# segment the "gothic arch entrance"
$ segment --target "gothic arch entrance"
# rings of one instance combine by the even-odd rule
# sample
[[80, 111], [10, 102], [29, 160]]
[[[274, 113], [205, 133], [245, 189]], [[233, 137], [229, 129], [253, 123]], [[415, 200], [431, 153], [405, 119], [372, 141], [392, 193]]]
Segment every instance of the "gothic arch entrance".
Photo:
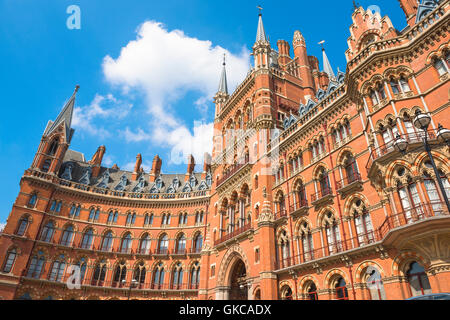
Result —
[[230, 285], [229, 300], [248, 300], [248, 292], [247, 277], [247, 273], [246, 268], [244, 263], [241, 259], [237, 259], [233, 265], [230, 270]]

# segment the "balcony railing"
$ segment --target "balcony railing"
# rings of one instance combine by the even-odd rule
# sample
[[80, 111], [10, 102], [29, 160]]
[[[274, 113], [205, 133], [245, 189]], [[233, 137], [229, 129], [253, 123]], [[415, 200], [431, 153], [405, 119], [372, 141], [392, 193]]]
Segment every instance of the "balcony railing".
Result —
[[292, 214], [297, 211], [301, 209], [306, 208], [308, 207], [308, 203], [306, 199], [300, 199], [300, 201], [299, 201], [294, 204], [290, 205], [290, 213]]
[[246, 155], [246, 156], [235, 164], [231, 165], [228, 169], [223, 175], [223, 176], [218, 179], [217, 180], [217, 186], [221, 185], [222, 184], [228, 179], [232, 176], [243, 167], [247, 164], [249, 163], [249, 155]]
[[[371, 153], [369, 157], [368, 161], [366, 165], [366, 170], [369, 171], [375, 161], [384, 156], [394, 151], [395, 151], [394, 144], [395, 139], [388, 143], [374, 149]], [[406, 140], [410, 144], [421, 143], [424, 136], [424, 132], [411, 133], [401, 134], [400, 137]], [[428, 130], [428, 140], [436, 140], [437, 138], [435, 130]]]
[[446, 216], [450, 215], [444, 202], [432, 202], [430, 203], [420, 204], [402, 212], [387, 217], [383, 223], [375, 230], [368, 231], [367, 233], [361, 234], [346, 240], [340, 240], [321, 247], [306, 251], [298, 255], [291, 257], [287, 257], [275, 262], [275, 269], [281, 269], [296, 265], [303, 264], [312, 261], [331, 256], [336, 254], [363, 247], [378, 242], [383, 241], [386, 236], [391, 230], [408, 225], [412, 225], [418, 222], [424, 221], [433, 217]]
[[363, 180], [361, 178], [361, 177], [360, 173], [356, 172], [353, 172], [352, 174], [337, 182], [337, 188], [338, 190], [342, 189], [347, 186], [355, 182]]
[[280, 219], [284, 217], [287, 217], [287, 210], [283, 208], [284, 209], [281, 209], [277, 212], [276, 212], [274, 216], [274, 220], [276, 220]]
[[168, 255], [169, 253], [169, 252], [168, 248], [158, 248], [154, 253], [154, 255]]
[[233, 238], [251, 229], [251, 223], [249, 223], [240, 228], [236, 229], [230, 233], [227, 234], [223, 236], [219, 239], [215, 240], [214, 244], [217, 245]]
[[329, 187], [327, 188], [322, 189], [315, 193], [311, 195], [311, 202], [313, 203], [329, 195], [332, 195], [332, 189]]

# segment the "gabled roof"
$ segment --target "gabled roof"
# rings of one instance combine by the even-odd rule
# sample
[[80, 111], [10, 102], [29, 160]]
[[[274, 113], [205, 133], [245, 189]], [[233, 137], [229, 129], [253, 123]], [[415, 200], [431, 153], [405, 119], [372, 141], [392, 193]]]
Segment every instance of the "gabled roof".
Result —
[[222, 72], [219, 84], [218, 92], [228, 94], [227, 80], [226, 71], [226, 66], [225, 59], [224, 57], [223, 66]]

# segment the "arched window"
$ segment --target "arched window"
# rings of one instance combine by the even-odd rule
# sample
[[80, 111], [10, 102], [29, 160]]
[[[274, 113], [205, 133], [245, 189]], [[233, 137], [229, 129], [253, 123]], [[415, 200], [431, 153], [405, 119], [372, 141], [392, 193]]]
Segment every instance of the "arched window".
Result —
[[391, 78], [390, 81], [390, 85], [392, 90], [395, 96], [396, 95], [400, 93], [400, 87], [398, 81], [393, 78]]
[[440, 195], [437, 188], [435, 181], [432, 178], [428, 173], [424, 173], [424, 176], [423, 174], [425, 188], [432, 207], [433, 211], [436, 215], [440, 215], [442, 212], [442, 208]]
[[425, 270], [418, 262], [414, 261], [409, 266], [407, 273], [407, 277], [411, 292], [411, 296], [417, 296], [432, 293], [431, 287], [429, 282], [428, 277], [425, 272]]
[[408, 92], [410, 91], [410, 87], [407, 80], [406, 80], [404, 76], [401, 76], [401, 77], [399, 81], [403, 92], [406, 93], [404, 92]]
[[287, 285], [283, 287], [281, 291], [281, 299], [284, 300], [293, 300], [293, 298], [292, 289], [288, 286]]
[[42, 251], [39, 251], [37, 254], [32, 257], [30, 265], [28, 270], [27, 277], [34, 278], [40, 278], [41, 273], [43, 267], [45, 263], [45, 259]]
[[199, 262], [196, 262], [191, 269], [191, 281], [190, 283], [191, 289], [198, 289], [200, 280], [200, 267]]
[[4, 262], [3, 267], [2, 269], [4, 273], [8, 273], [11, 272], [13, 266], [17, 255], [17, 252], [15, 248], [9, 250], [6, 256], [6, 258]]
[[182, 289], [183, 279], [183, 271], [181, 263], [177, 263], [174, 268], [172, 274], [172, 289]]
[[63, 202], [59, 201], [53, 200], [51, 204], [50, 211], [51, 212], [59, 213], [61, 209], [62, 203]]
[[380, 101], [379, 100], [378, 96], [374, 90], [370, 90], [369, 94], [373, 105], [378, 105]]
[[61, 239], [60, 244], [64, 246], [70, 246], [72, 242], [73, 238], [73, 226], [71, 225], [69, 225], [63, 232]]
[[[99, 217], [100, 209], [98, 208], [91, 208], [89, 216], [89, 221], [98, 221]], [[108, 222], [110, 222], [109, 220], [109, 216], [108, 218]]]
[[83, 283], [85, 276], [87, 267], [86, 258], [83, 257], [77, 262], [76, 267], [77, 265], [80, 269], [80, 283]]
[[91, 249], [94, 237], [94, 233], [93, 229], [90, 228], [84, 233], [81, 245], [81, 248], [86, 249]]
[[[400, 198], [400, 202], [403, 209], [403, 217], [406, 221], [406, 223], [410, 223], [419, 219], [423, 217], [423, 211], [421, 206], [421, 202], [416, 183], [412, 179], [408, 179], [408, 183], [406, 185], [398, 184], [397, 189], [398, 187], [398, 193]], [[401, 167], [398, 171], [402, 172], [405, 170]]]
[[140, 245], [139, 249], [141, 254], [149, 254], [150, 252], [151, 239], [149, 235], [149, 234], [145, 233], [141, 239]]
[[126, 224], [129, 225], [134, 225], [136, 216], [136, 213], [128, 213], [127, 215]]
[[331, 212], [326, 213], [325, 222], [325, 228], [326, 238], [328, 246], [329, 254], [333, 254], [342, 251], [342, 244], [340, 239], [340, 235], [339, 226]]
[[79, 217], [81, 209], [81, 206], [79, 205], [73, 204], [70, 210], [69, 216], [72, 217]]
[[303, 222], [301, 226], [300, 233], [300, 237], [302, 248], [303, 257], [304, 261], [309, 261], [313, 259], [314, 259], [314, 254], [313, 241], [312, 234], [308, 225], [306, 222]]
[[331, 189], [328, 174], [324, 168], [322, 168], [320, 173], [318, 179], [320, 190], [320, 196], [323, 197], [329, 194], [331, 194]]
[[169, 242], [167, 234], [163, 234], [160, 238], [159, 240], [158, 247], [158, 253], [163, 254], [167, 254], [168, 252], [168, 246]]
[[102, 245], [102, 251], [111, 251], [113, 240], [113, 236], [112, 231], [108, 231], [104, 236], [103, 238]]
[[187, 224], [188, 220], [188, 214], [186, 213], [184, 213], [183, 218], [183, 224]]
[[372, 243], [375, 241], [374, 236], [373, 227], [371, 219], [370, 214], [363, 204], [361, 200], [357, 199], [354, 204], [354, 220], [357, 234], [358, 238], [358, 242], [360, 246]]
[[348, 300], [348, 291], [347, 289], [345, 280], [341, 277], [336, 281], [335, 289], [336, 291], [336, 299], [339, 300]]
[[114, 215], [113, 211], [110, 211], [108, 214], [107, 223], [112, 223], [113, 221]]
[[353, 182], [358, 180], [359, 178], [358, 170], [356, 162], [356, 159], [352, 156], [354, 155], [349, 155], [345, 161], [344, 163], [344, 167], [346, 175], [347, 180], [347, 184], [351, 184]]
[[178, 238], [177, 240], [176, 253], [180, 254], [184, 254], [185, 253], [186, 243], [186, 238], [184, 234], [181, 234]]
[[284, 267], [290, 265], [290, 245], [287, 233], [285, 230], [283, 230], [280, 236], [279, 242], [281, 253], [282, 266]]
[[118, 265], [117, 263], [115, 270], [113, 279], [114, 285], [117, 285], [121, 286], [124, 280], [125, 282], [126, 278], [127, 269], [124, 261], [121, 261]]
[[37, 200], [37, 195], [35, 192], [30, 198], [28, 202], [28, 207], [34, 208], [36, 204]]
[[132, 240], [131, 233], [127, 233], [123, 238], [122, 240], [121, 247], [121, 252], [123, 253], [127, 253], [131, 252]]
[[58, 140], [59, 139], [55, 138], [50, 145], [50, 146], [48, 150], [47, 154], [51, 156], [55, 155], [56, 152], [58, 147]]
[[51, 160], [50, 159], [46, 159], [43, 164], [42, 167], [41, 171], [42, 170], [44, 172], [48, 172], [49, 169], [51, 164]]
[[377, 87], [377, 91], [380, 99], [382, 100], [386, 98], [386, 96], [383, 84], [381, 83], [379, 83]]
[[93, 276], [91, 284], [95, 286], [103, 286], [106, 274], [106, 261], [104, 260], [100, 261], [102, 262], [97, 263], [95, 267]]
[[162, 263], [159, 263], [155, 268], [153, 275], [153, 279], [152, 286], [153, 289], [162, 289], [164, 285], [164, 280], [165, 272], [164, 267]]
[[194, 238], [194, 252], [201, 252], [203, 244], [203, 238], [201, 233], [197, 233], [197, 234]]
[[319, 300], [318, 298], [317, 289], [315, 283], [312, 282], [307, 289], [307, 293], [309, 301], [310, 300]]
[[41, 241], [47, 242], [51, 242], [55, 229], [54, 223], [51, 221], [49, 221], [44, 227], [41, 234]]
[[146, 272], [146, 268], [145, 267], [144, 262], [141, 261], [135, 268], [133, 276], [133, 279], [136, 280], [139, 285], [141, 285], [145, 283]]
[[443, 74], [447, 73], [447, 68], [442, 60], [443, 59], [439, 59], [437, 57], [434, 61], [434, 66], [437, 71], [439, 75], [440, 76], [445, 75]]
[[368, 267], [365, 273], [366, 278], [365, 282], [370, 294], [371, 300], [386, 300], [386, 297], [383, 283], [382, 281], [380, 272], [377, 269], [373, 267]]
[[65, 269], [66, 264], [64, 255], [60, 255], [57, 260], [54, 261], [52, 267], [51, 272], [49, 276], [49, 280], [52, 281], [58, 281], [58, 282], [63, 280], [63, 277]]
[[22, 236], [24, 235], [26, 230], [29, 223], [29, 219], [28, 216], [25, 216], [20, 219], [18, 227], [16, 233], [16, 235]]

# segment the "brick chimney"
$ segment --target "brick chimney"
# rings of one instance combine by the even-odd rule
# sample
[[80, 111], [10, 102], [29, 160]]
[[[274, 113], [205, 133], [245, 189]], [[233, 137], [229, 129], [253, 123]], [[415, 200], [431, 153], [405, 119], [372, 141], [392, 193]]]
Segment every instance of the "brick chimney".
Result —
[[142, 170], [141, 171], [142, 158], [141, 154], [138, 154], [136, 157], [136, 161], [134, 169], [132, 176], [132, 181], [136, 181], [138, 178]]
[[162, 165], [162, 161], [158, 155], [156, 155], [153, 160], [152, 164], [152, 168], [149, 176], [149, 180], [150, 182], [154, 182], [157, 176], [160, 174]]
[[92, 177], [98, 177], [101, 167], [103, 157], [106, 151], [105, 145], [104, 147], [103, 145], [99, 147], [98, 148], [96, 152], [93, 156], [89, 163], [92, 167]]

